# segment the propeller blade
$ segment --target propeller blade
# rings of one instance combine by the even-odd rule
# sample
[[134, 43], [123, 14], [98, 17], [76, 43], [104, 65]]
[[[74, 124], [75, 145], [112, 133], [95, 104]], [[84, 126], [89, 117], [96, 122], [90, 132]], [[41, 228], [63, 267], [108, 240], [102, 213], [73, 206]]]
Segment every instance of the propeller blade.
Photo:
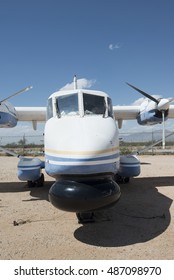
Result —
[[143, 91], [130, 84], [126, 82], [126, 84], [134, 89], [146, 97], [158, 104], [159, 102], [159, 100], [150, 95]]
[[15, 93], [0, 101], [0, 104], [5, 101], [6, 101], [11, 98], [17, 95], [27, 91], [33, 88], [31, 87], [33, 86], [28, 86], [30, 87], [27, 87]]

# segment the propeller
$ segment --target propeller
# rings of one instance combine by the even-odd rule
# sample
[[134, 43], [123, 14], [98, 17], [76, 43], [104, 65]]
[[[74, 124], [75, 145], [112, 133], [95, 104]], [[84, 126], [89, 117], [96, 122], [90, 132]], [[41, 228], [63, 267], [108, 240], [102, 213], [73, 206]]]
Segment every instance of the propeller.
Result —
[[144, 96], [151, 100], [157, 104], [157, 108], [162, 114], [163, 133], [162, 134], [162, 146], [164, 150], [165, 148], [165, 113], [168, 109], [169, 110], [170, 103], [174, 100], [174, 98], [161, 98], [157, 99], [151, 95], [132, 85], [128, 83], [125, 83], [129, 86], [132, 87], [132, 88], [140, 93]]
[[158, 104], [159, 102], [159, 100], [150, 95], [143, 91], [132, 85], [128, 83], [126, 83], [126, 84], [134, 89], [149, 99], [153, 101]]
[[11, 98], [17, 95], [27, 91], [33, 88], [31, 87], [33, 86], [28, 86], [30, 87], [27, 87], [15, 93], [0, 101], [0, 106], [2, 102], [6, 101]]

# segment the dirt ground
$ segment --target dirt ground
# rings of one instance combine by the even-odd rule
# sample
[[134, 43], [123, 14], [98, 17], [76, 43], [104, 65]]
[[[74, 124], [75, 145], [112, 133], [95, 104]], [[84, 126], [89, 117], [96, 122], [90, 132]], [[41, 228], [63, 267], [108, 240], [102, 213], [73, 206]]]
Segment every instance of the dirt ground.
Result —
[[[101, 260], [110, 259], [130, 260], [135, 259], [162, 259], [174, 259], [174, 207], [173, 203], [174, 195], [174, 156], [166, 156], [140, 156], [142, 172], [140, 176], [131, 180], [129, 184], [121, 185], [122, 196], [119, 202], [111, 209], [96, 213], [96, 223], [88, 224], [84, 225], [78, 224], [75, 214], [57, 210], [48, 202], [48, 191], [53, 182], [51, 178], [45, 175], [46, 182], [44, 188], [28, 188], [25, 182], [20, 182], [17, 177], [17, 163], [18, 159], [11, 157], [0, 157], [0, 260], [39, 259], [76, 260], [95, 259]], [[20, 224], [14, 227], [14, 221]]]

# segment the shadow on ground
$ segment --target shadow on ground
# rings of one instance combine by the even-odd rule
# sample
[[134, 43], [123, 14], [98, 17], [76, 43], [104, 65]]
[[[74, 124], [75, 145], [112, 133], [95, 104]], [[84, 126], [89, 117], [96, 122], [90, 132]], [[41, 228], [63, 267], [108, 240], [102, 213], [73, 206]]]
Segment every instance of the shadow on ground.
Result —
[[0, 185], [0, 193], [8, 193], [21, 192], [25, 192], [29, 191], [30, 193], [31, 198], [27, 200], [23, 200], [23, 201], [40, 200], [47, 200], [48, 202], [48, 193], [50, 188], [53, 183], [53, 181], [46, 181], [43, 187], [36, 187], [30, 188], [28, 187], [26, 182], [1, 182]]
[[[104, 211], [95, 213], [95, 223], [81, 225], [74, 231], [74, 237], [79, 241], [91, 245], [103, 247], [114, 247], [125, 246], [133, 244], [145, 242], [158, 236], [164, 232], [170, 224], [171, 218], [169, 210], [172, 202], [172, 199], [160, 193], [160, 187], [169, 186], [174, 187], [174, 177], [156, 177], [152, 178], [138, 178], [132, 179], [130, 183], [125, 185], [121, 185], [122, 196], [118, 203], [112, 208]], [[38, 188], [28, 188], [26, 183], [16, 182], [8, 183], [0, 182], [0, 193], [24, 192], [29, 190], [31, 198], [22, 201], [40, 200], [44, 200], [48, 201], [48, 195], [49, 189], [53, 183], [53, 181], [45, 182], [44, 187]]]
[[74, 233], [74, 237], [81, 242], [95, 246], [106, 247], [114, 247], [125, 246], [148, 241], [156, 237], [164, 232], [170, 224], [171, 218], [169, 210], [172, 202], [172, 199], [161, 194], [156, 187], [174, 186], [174, 177], [156, 177], [154, 178], [136, 178], [131, 180], [130, 184], [125, 185], [121, 185], [122, 196], [118, 203], [113, 208], [100, 212], [96, 212], [95, 215], [96, 223], [81, 225]]

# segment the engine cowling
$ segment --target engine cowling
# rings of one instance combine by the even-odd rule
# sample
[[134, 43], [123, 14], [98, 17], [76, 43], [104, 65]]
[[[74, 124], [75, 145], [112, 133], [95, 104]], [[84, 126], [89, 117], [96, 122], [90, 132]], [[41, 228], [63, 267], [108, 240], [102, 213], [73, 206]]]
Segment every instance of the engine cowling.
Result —
[[8, 102], [4, 102], [0, 104], [0, 128], [7, 127], [13, 127], [17, 125], [17, 120], [16, 111], [14, 107], [9, 103]]
[[[138, 124], [143, 125], [152, 125], [162, 123], [163, 119], [162, 118], [162, 111], [160, 111], [156, 109], [153, 109], [149, 111], [142, 112], [138, 115], [137, 120]], [[164, 111], [164, 119], [165, 121], [169, 118], [168, 117], [169, 110], [165, 110], [167, 111]]]

